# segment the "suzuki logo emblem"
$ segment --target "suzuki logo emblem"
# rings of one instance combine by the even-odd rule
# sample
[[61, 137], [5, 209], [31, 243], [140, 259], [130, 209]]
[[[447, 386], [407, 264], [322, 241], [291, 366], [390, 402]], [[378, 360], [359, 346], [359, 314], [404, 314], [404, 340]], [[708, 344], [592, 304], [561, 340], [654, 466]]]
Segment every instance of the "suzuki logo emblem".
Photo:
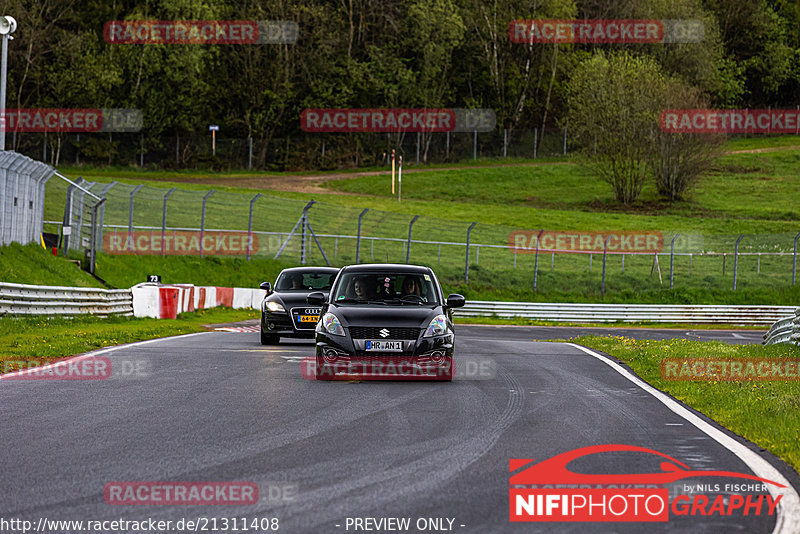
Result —
[[380, 336], [384, 338], [388, 337], [390, 334], [390, 332], [385, 328], [384, 328], [379, 331]]

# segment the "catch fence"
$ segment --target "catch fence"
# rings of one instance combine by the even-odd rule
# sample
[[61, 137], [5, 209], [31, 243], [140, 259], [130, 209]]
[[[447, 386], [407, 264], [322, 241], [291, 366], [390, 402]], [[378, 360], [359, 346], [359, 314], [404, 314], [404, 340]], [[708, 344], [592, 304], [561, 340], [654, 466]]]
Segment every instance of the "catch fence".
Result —
[[[81, 246], [108, 254], [167, 255], [181, 254], [273, 258], [295, 263], [342, 265], [359, 262], [405, 262], [431, 265], [451, 284], [471, 283], [494, 288], [528, 288], [534, 291], [597, 292], [677, 288], [736, 289], [759, 287], [783, 288], [796, 284], [798, 233], [735, 235], [704, 235], [689, 231], [619, 231], [613, 228], [589, 232], [536, 228], [536, 212], [532, 209], [529, 229], [502, 225], [407, 214], [259, 194], [249, 195], [225, 191], [166, 188], [120, 183], [95, 183], [76, 180], [74, 188], [62, 180], [48, 184], [45, 229], [59, 235], [62, 254]], [[68, 220], [73, 234], [64, 235]]]

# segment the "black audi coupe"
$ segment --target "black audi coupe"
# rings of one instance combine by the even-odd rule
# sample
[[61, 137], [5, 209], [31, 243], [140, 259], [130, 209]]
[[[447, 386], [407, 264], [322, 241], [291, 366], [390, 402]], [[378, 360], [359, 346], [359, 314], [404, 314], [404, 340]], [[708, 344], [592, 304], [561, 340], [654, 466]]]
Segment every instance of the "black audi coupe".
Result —
[[465, 297], [453, 293], [445, 299], [440, 285], [432, 269], [428, 267], [399, 264], [365, 264], [342, 267], [328, 296], [321, 292], [310, 293], [307, 298], [309, 304], [321, 306], [321, 317], [316, 326], [316, 378], [323, 380], [351, 377], [432, 380], [452, 380], [454, 373], [453, 357], [454, 335], [451, 309], [465, 305]]
[[320, 307], [308, 305], [306, 298], [310, 292], [321, 292], [325, 296], [329, 291], [339, 269], [327, 267], [299, 267], [285, 269], [279, 274], [273, 288], [269, 282], [263, 282], [260, 287], [268, 292], [262, 303], [261, 326], [261, 344], [278, 344], [280, 337], [313, 338], [315, 326], [319, 319]]

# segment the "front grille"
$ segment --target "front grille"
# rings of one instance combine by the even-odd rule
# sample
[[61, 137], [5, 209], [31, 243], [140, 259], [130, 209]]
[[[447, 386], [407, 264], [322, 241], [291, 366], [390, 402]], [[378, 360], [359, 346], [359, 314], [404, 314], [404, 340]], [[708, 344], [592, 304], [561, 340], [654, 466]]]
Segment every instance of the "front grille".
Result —
[[[420, 328], [380, 327], [351, 327], [349, 328], [352, 339], [393, 340], [417, 340], [420, 333]], [[389, 330], [389, 335], [385, 337], [380, 334], [381, 330]]]

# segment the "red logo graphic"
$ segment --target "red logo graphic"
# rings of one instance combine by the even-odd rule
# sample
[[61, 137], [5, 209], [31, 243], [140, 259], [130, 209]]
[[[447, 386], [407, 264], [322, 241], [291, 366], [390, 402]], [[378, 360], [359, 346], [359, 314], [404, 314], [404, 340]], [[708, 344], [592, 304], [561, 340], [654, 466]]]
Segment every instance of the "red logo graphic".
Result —
[[[748, 495], [726, 501], [719, 495], [710, 503], [707, 495], [681, 495], [669, 502], [668, 489], [655, 487], [629, 488], [601, 486], [638, 485], [649, 486], [666, 484], [692, 477], [726, 477], [750, 480], [783, 488], [784, 486], [770, 480], [738, 472], [709, 470], [694, 470], [676, 459], [655, 450], [629, 445], [610, 444], [579, 448], [536, 463], [510, 477], [510, 521], [668, 521], [670, 509], [676, 515], [730, 515], [736, 510], [743, 510], [744, 516], [753, 511], [759, 516], [763, 505], [767, 505], [767, 515], [773, 515], [782, 495], [775, 498], [770, 495]], [[577, 459], [594, 454], [609, 452], [636, 452], [654, 455], [667, 460], [660, 463], [661, 471], [653, 473], [614, 474], [588, 474], [571, 471], [567, 465]], [[535, 461], [530, 459], [511, 459], [508, 467], [512, 472]], [[573, 485], [569, 489], [562, 485]]]

